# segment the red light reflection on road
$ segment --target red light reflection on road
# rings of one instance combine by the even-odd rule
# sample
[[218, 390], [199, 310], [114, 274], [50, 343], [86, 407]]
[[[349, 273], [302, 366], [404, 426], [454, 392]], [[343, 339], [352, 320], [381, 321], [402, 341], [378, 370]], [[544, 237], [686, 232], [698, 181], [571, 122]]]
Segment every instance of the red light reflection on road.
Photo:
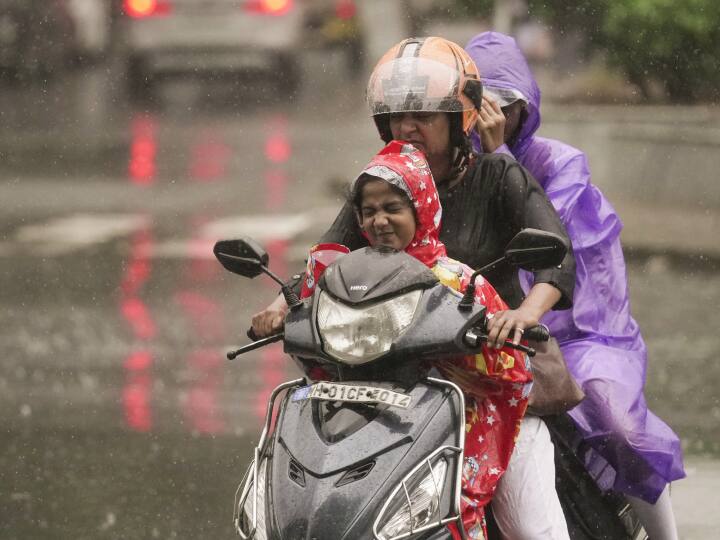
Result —
[[[182, 408], [190, 430], [204, 434], [223, 433], [227, 428], [219, 402], [226, 365], [218, 346], [225, 342], [227, 326], [221, 305], [203, 292], [201, 286], [215, 280], [221, 270], [216, 261], [199, 256], [212, 248], [207, 239], [195, 232], [187, 243], [187, 251], [178, 286], [168, 297], [178, 306], [185, 319], [192, 343], [198, 344], [185, 356], [190, 377]], [[153, 275], [151, 256], [154, 242], [150, 228], [136, 232], [130, 239], [130, 252], [120, 285], [119, 311], [131, 330], [138, 347], [124, 361], [125, 383], [121, 394], [126, 424], [130, 429], [145, 432], [153, 430], [152, 398], [154, 358], [149, 346], [159, 331], [150, 309], [143, 298], [143, 290]], [[267, 165], [263, 175], [265, 186], [265, 209], [270, 211], [280, 210], [286, 205], [290, 180], [286, 167], [292, 155], [286, 117], [277, 116], [267, 121], [263, 149]], [[132, 119], [128, 179], [135, 185], [150, 185], [157, 179], [158, 129], [156, 118], [150, 115], [139, 115]], [[215, 133], [205, 129], [190, 146], [187, 174], [192, 181], [205, 182], [227, 179], [233, 150]], [[264, 417], [267, 400], [272, 390], [286, 378], [288, 358], [283, 354], [281, 343], [262, 349], [262, 360], [257, 367], [262, 382], [253, 408], [260, 419]], [[288, 276], [287, 252], [290, 245], [285, 238], [265, 241], [265, 247], [271, 258], [273, 269], [279, 275]], [[205, 214], [192, 216], [185, 230], [198, 231], [215, 215], [210, 209]], [[263, 279], [264, 285], [276, 291], [275, 286]]]
[[127, 426], [136, 431], [149, 432], [152, 426], [151, 401], [151, 379], [150, 370], [152, 366], [152, 355], [147, 351], [136, 351], [127, 358], [124, 364], [126, 375], [126, 381], [122, 393], [122, 400]]
[[218, 394], [221, 387], [223, 371], [222, 358], [215, 349], [193, 351], [188, 357], [188, 362], [193, 380], [192, 386], [189, 390], [185, 404], [185, 415], [194, 431], [203, 434], [213, 434], [225, 432], [225, 423], [221, 415], [221, 411], [218, 405]]
[[232, 149], [223, 141], [218, 139], [216, 135], [210, 130], [205, 130], [200, 133], [198, 142], [194, 143], [191, 149], [190, 154], [189, 175], [192, 180], [202, 182], [209, 182], [227, 178], [228, 165], [232, 154]]
[[149, 185], [155, 182], [156, 167], [157, 141], [156, 143], [157, 122], [153, 116], [146, 114], [138, 114], [132, 119], [130, 129], [131, 135], [130, 152], [128, 168], [128, 174], [131, 182], [137, 185]]
[[[225, 432], [226, 427], [219, 401], [225, 367], [221, 352], [216, 348], [218, 344], [223, 342], [226, 334], [225, 318], [220, 304], [198, 290], [200, 285], [211, 282], [217, 277], [220, 267], [215, 261], [197, 257], [198, 243], [206, 244], [206, 240], [196, 235], [190, 242], [187, 262], [182, 273], [182, 286], [174, 295], [175, 303], [179, 305], [186, 317], [194, 340], [199, 348], [191, 352], [187, 357], [187, 362], [191, 375], [190, 387], [183, 405], [184, 415], [193, 431], [202, 434], [213, 434]], [[201, 230], [203, 224], [210, 220], [206, 216], [200, 215], [191, 217], [190, 222], [193, 231]], [[206, 245], [207, 250], [212, 250], [212, 245]]]
[[284, 163], [288, 161], [291, 156], [292, 150], [287, 135], [284, 130], [284, 126], [280, 125], [280, 129], [284, 131], [279, 131], [274, 133], [267, 138], [265, 145], [265, 155], [268, 160], [273, 163]]
[[148, 340], [154, 337], [156, 333], [156, 328], [153, 320], [145, 303], [140, 298], [134, 297], [122, 299], [121, 308], [122, 314], [131, 326], [135, 337], [141, 340]]
[[268, 210], [281, 210], [284, 206], [287, 193], [288, 175], [284, 170], [272, 169], [265, 172], [266, 199], [267, 203], [266, 205]]
[[125, 375], [125, 384], [122, 391], [122, 400], [126, 423], [133, 430], [144, 432], [150, 431], [152, 427], [152, 415], [151, 404], [152, 382], [151, 371], [153, 363], [152, 355], [145, 346], [156, 334], [156, 327], [150, 311], [140, 295], [151, 274], [151, 266], [149, 257], [153, 244], [152, 234], [149, 228], [143, 228], [132, 235], [130, 239], [130, 255], [120, 285], [120, 313], [128, 324], [134, 338], [142, 344], [127, 357], [124, 363]]
[[[265, 156], [269, 164], [264, 172], [266, 209], [270, 211], [282, 209], [286, 204], [289, 181], [289, 176], [284, 166], [292, 157], [292, 148], [288, 134], [287, 119], [283, 116], [275, 116], [266, 123]], [[274, 388], [285, 380], [288, 357], [283, 353], [282, 345], [278, 343], [261, 349], [262, 360], [258, 367], [261, 385], [255, 400], [254, 412], [258, 418], [264, 419], [268, 400]], [[280, 276], [289, 276], [286, 256], [289, 245], [286, 239], [267, 240], [264, 246], [270, 257], [273, 272]], [[268, 280], [263, 280], [264, 286], [276, 290], [277, 286]]]
[[204, 295], [190, 288], [176, 292], [175, 301], [182, 307], [183, 311], [187, 316], [195, 335], [203, 342], [216, 343], [222, 339], [225, 335], [224, 318], [219, 305]]
[[124, 297], [133, 297], [137, 295], [141, 286], [146, 282], [150, 275], [151, 267], [149, 260], [143, 252], [145, 248], [151, 241], [148, 230], [141, 230], [136, 233], [131, 241], [130, 257], [126, 265], [126, 269], [120, 285], [120, 289]]
[[266, 209], [271, 210], [278, 210], [284, 207], [286, 202], [289, 180], [289, 176], [283, 165], [287, 163], [292, 155], [292, 149], [289, 139], [287, 127], [287, 119], [283, 116], [275, 116], [266, 124], [265, 157], [269, 163], [264, 173], [266, 200]]

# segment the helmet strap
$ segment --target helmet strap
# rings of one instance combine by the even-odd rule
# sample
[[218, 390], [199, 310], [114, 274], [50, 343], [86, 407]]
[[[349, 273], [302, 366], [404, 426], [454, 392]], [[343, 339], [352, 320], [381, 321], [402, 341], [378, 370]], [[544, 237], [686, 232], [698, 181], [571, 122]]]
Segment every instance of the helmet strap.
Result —
[[389, 114], [381, 114], [373, 116], [373, 119], [376, 125], [379, 134], [382, 140], [387, 144], [393, 139], [392, 133], [390, 127]]
[[443, 183], [444, 189], [450, 189], [459, 183], [463, 178], [470, 162], [470, 155], [461, 148], [459, 147], [455, 147], [450, 151], [453, 152], [450, 171], [447, 176], [447, 180]]

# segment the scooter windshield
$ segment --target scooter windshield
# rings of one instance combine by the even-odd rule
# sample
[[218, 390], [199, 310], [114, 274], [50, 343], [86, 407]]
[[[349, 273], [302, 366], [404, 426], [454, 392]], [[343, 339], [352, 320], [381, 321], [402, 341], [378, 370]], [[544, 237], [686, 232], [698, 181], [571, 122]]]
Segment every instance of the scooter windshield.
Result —
[[437, 277], [423, 264], [405, 252], [384, 248], [367, 247], [353, 252], [341, 258], [335, 263], [328, 267], [320, 281], [320, 288], [346, 303], [352, 305], [373, 301], [419, 289], [427, 289], [439, 283]]

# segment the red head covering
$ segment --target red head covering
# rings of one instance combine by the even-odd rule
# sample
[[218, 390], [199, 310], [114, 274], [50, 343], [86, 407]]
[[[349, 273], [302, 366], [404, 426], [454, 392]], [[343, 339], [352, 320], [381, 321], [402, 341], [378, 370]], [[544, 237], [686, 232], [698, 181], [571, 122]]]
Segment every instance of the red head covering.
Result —
[[358, 179], [365, 175], [375, 177], [385, 181], [402, 190], [409, 198], [415, 209], [417, 226], [414, 237], [405, 251], [430, 267], [434, 266], [438, 259], [446, 255], [446, 249], [439, 236], [442, 211], [438, 194], [430, 168], [424, 154], [409, 143], [402, 141], [391, 141], [366, 165]]

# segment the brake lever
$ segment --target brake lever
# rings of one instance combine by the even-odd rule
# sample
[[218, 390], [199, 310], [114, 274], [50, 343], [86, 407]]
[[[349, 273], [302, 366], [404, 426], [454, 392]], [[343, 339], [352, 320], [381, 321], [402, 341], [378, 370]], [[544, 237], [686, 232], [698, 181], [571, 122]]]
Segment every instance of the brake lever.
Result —
[[[483, 333], [477, 334], [471, 329], [465, 333], [465, 342], [471, 347], [475, 348], [481, 343], [487, 342], [488, 335]], [[536, 355], [536, 349], [520, 344], [514, 344], [512, 341], [506, 340], [503, 346], [522, 351], [532, 358]]]
[[270, 336], [266, 338], [260, 339], [242, 347], [234, 351], [231, 351], [226, 354], [227, 360], [233, 360], [240, 355], [262, 347], [275, 342], [282, 340], [284, 337], [284, 333], [281, 333]]

